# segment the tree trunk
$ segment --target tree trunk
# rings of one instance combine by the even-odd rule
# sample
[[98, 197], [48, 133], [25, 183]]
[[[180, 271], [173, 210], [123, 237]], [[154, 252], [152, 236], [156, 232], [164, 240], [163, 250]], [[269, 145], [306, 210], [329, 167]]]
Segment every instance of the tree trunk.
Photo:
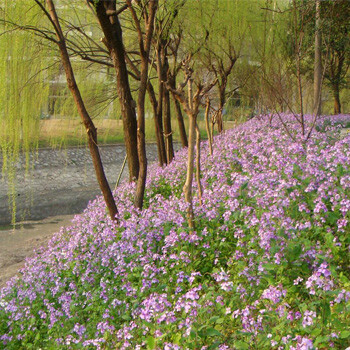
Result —
[[164, 97], [163, 103], [164, 113], [163, 111], [164, 124], [164, 128], [166, 149], [167, 159], [167, 163], [170, 164], [174, 157], [173, 140], [172, 134], [171, 117], [170, 95], [168, 90], [164, 88], [164, 92], [163, 99]]
[[155, 129], [157, 146], [159, 165], [162, 166], [167, 164], [165, 144], [163, 134], [163, 125], [161, 117], [159, 120], [159, 118], [158, 103], [156, 97], [152, 84], [149, 81], [147, 88], [152, 107], [154, 115]]
[[195, 135], [196, 115], [189, 115], [189, 136], [188, 155], [187, 168], [186, 179], [185, 184], [183, 188], [185, 199], [188, 204], [187, 217], [188, 215], [188, 223], [190, 228], [194, 228], [194, 218], [192, 198], [192, 185], [194, 169], [194, 153], [195, 139]]
[[333, 88], [334, 106], [334, 114], [336, 115], [341, 113], [341, 104], [340, 100], [339, 85], [334, 85]]
[[64, 68], [66, 76], [68, 88], [69, 88], [72, 94], [79, 114], [87, 131], [88, 139], [88, 143], [97, 179], [109, 212], [111, 218], [115, 220], [118, 213], [117, 207], [106, 177], [104, 171], [97, 143], [97, 131], [87, 111], [76, 82], [74, 74], [67, 50], [64, 36], [60, 26], [57, 14], [52, 0], [46, 0], [48, 7], [51, 19], [55, 26], [55, 29], [58, 40], [58, 45], [60, 50], [61, 58]]
[[219, 86], [219, 107], [217, 115], [217, 125], [218, 133], [221, 133], [223, 130], [223, 110], [226, 100], [225, 93], [226, 85], [223, 84]]
[[[158, 44], [157, 51], [157, 64], [158, 86], [158, 105], [157, 114], [156, 118], [157, 118], [156, 124], [157, 122], [156, 128], [157, 130], [157, 125], [160, 127], [159, 134], [160, 143], [162, 143], [162, 148], [164, 143], [164, 153], [165, 159], [164, 164], [167, 164], [166, 148], [165, 143], [164, 137], [163, 120], [163, 112], [164, 110], [163, 105], [164, 85], [164, 81], [167, 81], [166, 80], [166, 72], [164, 72], [164, 67], [162, 61], [161, 44]], [[165, 80], [164, 79], [165, 76]]]
[[159, 123], [163, 118], [164, 133], [162, 136], [165, 141], [165, 147], [167, 165], [171, 162], [174, 156], [172, 137], [171, 118], [170, 104], [170, 100], [169, 93], [164, 84], [168, 80], [167, 74], [169, 66], [168, 65], [166, 55], [165, 44], [162, 40], [158, 45], [157, 50], [157, 70], [159, 86], [158, 110], [157, 117]]
[[214, 154], [213, 153], [212, 141], [212, 137], [209, 122], [210, 106], [210, 102], [209, 97], [206, 102], [205, 120], [206, 129], [208, 138], [209, 152], [210, 155]]
[[192, 196], [192, 185], [194, 169], [194, 155], [195, 141], [196, 117], [197, 117], [195, 113], [193, 113], [193, 101], [192, 82], [191, 78], [188, 83], [189, 97], [188, 95], [189, 103], [189, 108], [192, 113], [189, 114], [189, 138], [188, 153], [187, 168], [186, 179], [185, 184], [183, 188], [185, 199], [188, 204], [187, 214], [189, 227], [193, 230], [195, 226], [194, 223], [194, 218]]
[[301, 50], [302, 38], [301, 34], [298, 35], [297, 11], [297, 5], [296, 0], [293, 0], [293, 9], [294, 29], [295, 41], [294, 46], [295, 44], [296, 69], [297, 81], [299, 98], [300, 118], [299, 123], [300, 121], [303, 137], [305, 134], [305, 128], [303, 104], [302, 78], [301, 75], [301, 54], [300, 50]]
[[134, 205], [141, 210], [143, 205], [144, 196], [146, 180], [147, 172], [147, 162], [145, 142], [145, 98], [148, 76], [148, 56], [146, 62], [141, 62], [141, 76], [140, 87], [138, 95], [138, 107], [137, 112], [138, 116], [137, 125], [138, 123], [137, 134], [137, 147], [139, 162], [139, 172], [134, 202]]
[[202, 200], [203, 188], [201, 184], [201, 180], [200, 178], [201, 172], [200, 161], [201, 163], [200, 152], [200, 143], [201, 141], [200, 132], [197, 122], [196, 125], [196, 176], [198, 191], [198, 196], [200, 205], [202, 205]]
[[179, 129], [180, 138], [182, 146], [183, 147], [188, 147], [188, 142], [185, 125], [183, 116], [180, 104], [177, 100], [174, 100], [175, 107], [176, 113]]
[[109, 51], [116, 72], [117, 80], [117, 89], [119, 101], [121, 106], [121, 110], [123, 121], [124, 135], [129, 171], [129, 180], [132, 181], [138, 178], [139, 170], [139, 162], [137, 150], [137, 125], [135, 109], [136, 105], [131, 94], [125, 58], [125, 51], [123, 43], [121, 26], [117, 15], [108, 16], [106, 12], [108, 10], [115, 11], [116, 5], [116, 0], [111, 0], [105, 3], [100, 0], [96, 3], [96, 13], [103, 32], [105, 36], [104, 41]]
[[321, 22], [320, 13], [320, 0], [316, 0], [316, 7], [315, 40], [315, 48], [314, 71], [314, 105], [313, 112], [315, 116], [319, 116], [321, 113], [321, 97], [322, 77], [322, 73], [321, 50], [321, 43], [320, 20]]
[[[180, 136], [182, 147], [188, 147], [188, 143], [185, 125], [180, 103], [175, 97], [172, 93], [174, 103], [175, 105], [175, 109], [178, 123]], [[169, 78], [169, 83], [171, 88], [175, 90], [176, 88], [176, 79], [172, 74]]]
[[144, 195], [146, 183], [147, 169], [147, 162], [145, 140], [145, 99], [148, 83], [148, 78], [149, 56], [151, 47], [151, 43], [153, 35], [155, 14], [156, 14], [158, 4], [158, 0], [149, 0], [148, 5], [148, 13], [147, 11], [142, 14], [145, 21], [145, 25], [146, 29], [144, 37], [141, 27], [140, 21], [131, 2], [133, 0], [125, 0], [130, 10], [137, 31], [141, 61], [140, 78], [140, 82], [138, 94], [137, 123], [137, 136], [138, 140], [137, 147], [140, 167], [135, 196], [134, 203], [137, 208], [141, 210], [143, 206]]
[[[164, 85], [163, 92], [163, 112], [164, 128], [167, 158], [167, 163], [170, 164], [174, 157], [173, 140], [172, 134], [171, 117], [170, 94], [168, 90]], [[168, 62], [166, 49], [163, 44], [161, 51], [162, 61], [163, 67], [164, 65], [163, 72], [164, 76], [163, 77], [163, 85], [168, 79], [169, 64]]]

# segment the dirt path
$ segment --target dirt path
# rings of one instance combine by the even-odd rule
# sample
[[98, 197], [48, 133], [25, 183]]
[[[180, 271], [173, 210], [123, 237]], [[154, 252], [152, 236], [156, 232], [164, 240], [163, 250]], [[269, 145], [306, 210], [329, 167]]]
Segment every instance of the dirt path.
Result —
[[27, 221], [18, 224], [18, 228], [16, 230], [10, 229], [4, 227], [0, 228], [0, 288], [4, 286], [8, 280], [16, 274], [20, 268], [24, 267], [24, 262], [26, 258], [32, 256], [34, 250], [46, 244], [47, 244], [53, 233], [58, 232], [61, 227], [69, 225], [74, 215], [63, 215], [61, 216], [49, 217], [43, 220], [37, 221]]

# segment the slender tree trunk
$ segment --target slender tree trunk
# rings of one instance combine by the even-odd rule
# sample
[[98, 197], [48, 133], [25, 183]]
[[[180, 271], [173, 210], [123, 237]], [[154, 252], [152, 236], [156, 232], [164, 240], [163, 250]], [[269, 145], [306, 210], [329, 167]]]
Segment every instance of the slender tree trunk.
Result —
[[[173, 140], [172, 134], [171, 117], [170, 94], [168, 90], [164, 85], [163, 94], [163, 111], [164, 127], [166, 147], [167, 157], [167, 163], [170, 164], [174, 157]], [[163, 80], [163, 86], [168, 79], [169, 66], [166, 49], [163, 44], [161, 51], [162, 55], [162, 60], [164, 68], [163, 71], [164, 75]]]
[[168, 90], [164, 88], [164, 100], [163, 104], [164, 108], [164, 128], [166, 147], [167, 159], [167, 163], [170, 164], [174, 157], [173, 139], [172, 135], [171, 116], [170, 95]]
[[137, 149], [137, 125], [135, 109], [136, 108], [136, 104], [131, 95], [127, 69], [125, 59], [125, 51], [123, 43], [122, 32], [121, 26], [117, 15], [107, 15], [107, 10], [115, 11], [116, 7], [116, 0], [111, 0], [107, 2], [99, 0], [96, 4], [96, 13], [105, 37], [103, 40], [109, 51], [116, 72], [117, 80], [117, 89], [119, 101], [121, 106], [121, 110], [123, 121], [124, 135], [129, 171], [129, 179], [132, 181], [138, 178], [139, 170], [139, 163]]
[[188, 83], [189, 97], [188, 95], [189, 105], [189, 109], [193, 112], [189, 114], [189, 136], [188, 155], [187, 168], [186, 179], [185, 184], [183, 188], [185, 199], [188, 204], [188, 209], [187, 214], [189, 227], [194, 230], [194, 215], [193, 210], [192, 191], [192, 187], [194, 168], [194, 152], [196, 136], [195, 137], [196, 130], [195, 132], [196, 126], [196, 115], [193, 111], [193, 101], [192, 82], [191, 78]]
[[167, 160], [165, 140], [164, 136], [163, 113], [164, 109], [163, 104], [164, 98], [163, 100], [164, 92], [164, 81], [166, 81], [166, 72], [164, 72], [164, 68], [162, 60], [161, 45], [162, 44], [158, 44], [157, 51], [157, 64], [158, 86], [158, 105], [157, 114], [156, 119], [157, 117], [157, 121], [156, 130], [157, 128], [157, 124], [161, 132], [159, 135], [160, 142], [162, 147], [163, 147], [164, 144], [164, 150], [162, 149], [162, 152], [164, 152], [164, 157], [165, 159], [164, 164], [167, 164]]
[[209, 122], [210, 106], [210, 102], [209, 97], [206, 102], [205, 120], [206, 129], [208, 137], [209, 153], [211, 156], [213, 153], [212, 140], [212, 136], [211, 134]]
[[321, 39], [320, 24], [321, 20], [320, 15], [320, 0], [316, 0], [316, 7], [315, 40], [315, 49], [314, 72], [314, 105], [313, 112], [315, 116], [321, 115], [321, 97], [322, 77], [322, 73], [321, 50]]
[[147, 162], [145, 142], [145, 98], [148, 76], [148, 56], [146, 61], [141, 62], [141, 76], [140, 87], [138, 95], [138, 107], [137, 111], [138, 117], [137, 122], [138, 126], [137, 131], [137, 147], [139, 162], [139, 173], [136, 190], [135, 196], [134, 203], [137, 208], [142, 209], [143, 205], [144, 196], [146, 180], [147, 172]]
[[183, 189], [185, 197], [185, 199], [188, 204], [188, 208], [187, 212], [188, 222], [190, 228], [194, 228], [194, 218], [192, 198], [192, 185], [194, 169], [194, 155], [195, 139], [195, 135], [196, 115], [189, 115], [189, 136], [188, 155], [187, 168], [186, 179], [185, 184]]
[[178, 123], [180, 138], [182, 146], [183, 147], [188, 147], [188, 141], [185, 126], [184, 120], [180, 104], [177, 100], [174, 100], [176, 114]]
[[[174, 103], [175, 105], [175, 109], [178, 123], [180, 136], [182, 147], [188, 147], [188, 142], [185, 125], [183, 116], [181, 108], [179, 101], [175, 98], [174, 94], [172, 94]], [[171, 76], [169, 80], [170, 85], [172, 89], [176, 90], [176, 80], [174, 76]]]
[[145, 36], [142, 32], [140, 21], [132, 4], [131, 0], [125, 0], [130, 10], [137, 31], [141, 61], [140, 78], [140, 82], [138, 94], [137, 117], [137, 147], [139, 162], [139, 173], [134, 202], [136, 207], [141, 210], [143, 206], [144, 195], [146, 183], [147, 169], [147, 162], [145, 140], [145, 99], [148, 82], [148, 77], [149, 57], [154, 27], [154, 20], [158, 4], [158, 0], [149, 0], [147, 6], [149, 11], [142, 14], [145, 21]]
[[293, 10], [294, 24], [295, 44], [296, 66], [297, 81], [299, 98], [300, 118], [300, 122], [302, 130], [302, 135], [306, 134], [305, 133], [304, 113], [303, 108], [303, 99], [302, 86], [301, 69], [300, 65], [301, 57], [301, 52], [300, 54], [302, 39], [301, 34], [298, 35], [297, 11], [297, 7], [296, 0], [293, 0]]
[[218, 133], [221, 133], [223, 130], [223, 110], [226, 100], [225, 94], [226, 84], [223, 83], [223, 84], [219, 86], [219, 108], [217, 116], [217, 125]]
[[158, 103], [156, 97], [152, 84], [148, 81], [148, 86], [147, 88], [151, 103], [154, 115], [155, 129], [157, 146], [159, 165], [162, 166], [167, 164], [166, 151], [164, 139], [163, 134], [163, 126], [162, 119], [159, 119]]
[[203, 188], [201, 182], [200, 175], [201, 177], [201, 168], [200, 164], [201, 160], [200, 155], [200, 143], [201, 141], [200, 132], [197, 122], [196, 125], [196, 176], [198, 191], [198, 196], [200, 205], [202, 205], [202, 200]]
[[60, 50], [61, 58], [65, 72], [68, 86], [72, 94], [79, 114], [87, 131], [88, 139], [88, 143], [97, 179], [109, 212], [111, 218], [115, 220], [118, 213], [117, 207], [106, 177], [104, 171], [97, 143], [97, 130], [88, 113], [80, 93], [80, 91], [77, 85], [67, 50], [64, 36], [60, 26], [59, 20], [52, 0], [46, 0], [51, 20], [55, 27], [56, 34], [58, 39], [58, 45]]
[[213, 116], [211, 122], [211, 131], [210, 133], [212, 146], [214, 144], [213, 140], [214, 132], [214, 127], [216, 120], [216, 116]]
[[341, 104], [340, 100], [339, 85], [333, 85], [333, 89], [334, 105], [334, 114], [336, 115], [341, 113]]

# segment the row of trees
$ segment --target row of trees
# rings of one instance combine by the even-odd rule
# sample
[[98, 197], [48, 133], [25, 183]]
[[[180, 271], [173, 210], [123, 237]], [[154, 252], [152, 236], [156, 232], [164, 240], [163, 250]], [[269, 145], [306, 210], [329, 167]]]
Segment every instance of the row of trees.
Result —
[[[223, 132], [223, 111], [233, 96], [254, 100], [254, 108], [263, 111], [292, 111], [304, 129], [304, 104], [305, 87], [311, 81], [316, 81], [315, 96], [312, 102], [316, 117], [320, 112], [321, 97], [320, 88], [323, 79], [328, 83], [335, 97], [335, 112], [340, 113], [339, 93], [346, 80], [350, 60], [349, 29], [348, 19], [350, 8], [347, 0], [326, 1], [310, 0], [294, 0], [288, 4], [278, 0], [256, 0], [248, 3], [235, 0], [213, 0], [202, 2], [187, 0], [126, 0], [120, 3], [115, 0], [80, 0], [72, 3], [61, 0], [23, 0], [20, 13], [17, 3], [2, 2], [2, 22], [8, 46], [13, 37], [30, 34], [42, 48], [41, 55], [33, 60], [49, 67], [56, 63], [52, 44], [56, 45], [60, 54], [60, 66], [64, 69], [67, 85], [72, 94], [75, 107], [87, 131], [88, 143], [99, 184], [112, 219], [117, 217], [117, 207], [104, 172], [97, 143], [97, 130], [89, 113], [90, 100], [79, 83], [80, 72], [76, 74], [78, 65], [85, 61], [84, 69], [105, 71], [110, 77], [104, 86], [116, 90], [122, 118], [130, 181], [136, 181], [135, 206], [142, 209], [147, 171], [145, 132], [145, 120], [148, 103], [152, 110], [160, 166], [171, 162], [174, 156], [171, 104], [175, 112], [182, 146], [188, 147], [188, 169], [184, 192], [189, 205], [189, 223], [193, 227], [192, 202], [192, 182], [196, 141], [199, 156], [200, 138], [197, 121], [200, 108], [206, 107], [208, 138], [212, 141], [213, 124], [217, 125], [218, 132]], [[7, 52], [5, 72], [14, 60]], [[200, 164], [197, 160], [197, 173], [198, 191], [201, 192], [199, 172]], [[103, 88], [94, 92], [99, 96], [107, 93]], [[189, 118], [188, 138], [184, 123]], [[295, 93], [294, 84], [299, 88]], [[313, 71], [315, 79], [310, 78]]]

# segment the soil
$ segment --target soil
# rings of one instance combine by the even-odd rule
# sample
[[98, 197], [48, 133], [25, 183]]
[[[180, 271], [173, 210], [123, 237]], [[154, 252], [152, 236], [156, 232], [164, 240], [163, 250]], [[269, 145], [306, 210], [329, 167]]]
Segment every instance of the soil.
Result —
[[36, 249], [47, 244], [53, 233], [58, 232], [61, 226], [68, 226], [74, 215], [60, 215], [62, 216], [49, 217], [43, 220], [37, 221], [26, 221], [16, 224], [17, 229], [1, 226], [0, 231], [0, 288], [4, 286], [9, 279], [18, 273], [18, 270], [24, 266], [25, 259], [33, 255], [35, 249]]

